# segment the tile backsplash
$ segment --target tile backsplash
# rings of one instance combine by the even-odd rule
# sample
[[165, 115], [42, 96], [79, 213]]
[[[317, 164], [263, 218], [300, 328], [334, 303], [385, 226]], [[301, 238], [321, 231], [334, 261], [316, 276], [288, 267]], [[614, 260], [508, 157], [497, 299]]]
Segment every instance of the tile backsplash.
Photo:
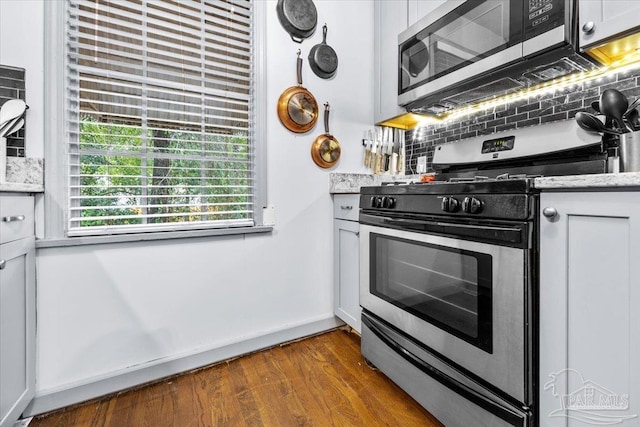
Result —
[[[26, 99], [25, 86], [25, 71], [24, 69], [0, 65], [0, 106], [10, 99]], [[25, 157], [25, 125], [20, 131], [7, 138], [7, 156], [14, 157]], [[28, 114], [25, 117], [25, 121]]]
[[472, 114], [457, 119], [427, 126], [406, 132], [406, 174], [413, 174], [417, 169], [417, 158], [426, 155], [428, 171], [432, 172], [432, 159], [435, 146], [444, 143], [457, 141], [467, 138], [491, 134], [495, 132], [537, 125], [557, 121], [573, 119], [576, 113], [580, 111], [594, 112], [590, 103], [598, 100], [601, 92], [609, 88], [616, 88], [626, 95], [631, 101], [640, 96], [640, 68], [632, 71], [620, 73], [558, 89], [552, 92], [505, 104]]

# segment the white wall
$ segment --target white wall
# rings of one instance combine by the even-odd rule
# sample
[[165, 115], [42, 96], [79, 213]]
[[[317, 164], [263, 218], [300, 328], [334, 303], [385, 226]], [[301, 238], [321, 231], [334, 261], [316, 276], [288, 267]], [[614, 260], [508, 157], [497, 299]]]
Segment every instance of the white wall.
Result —
[[[301, 45], [292, 42], [277, 20], [275, 0], [269, 0], [267, 6], [267, 136], [269, 203], [276, 207], [276, 226], [272, 234], [155, 242], [40, 249], [37, 254], [38, 320], [38, 395], [65, 389], [160, 360], [193, 353], [332, 316], [332, 202], [328, 190], [328, 171], [316, 167], [310, 156], [310, 144], [322, 131], [322, 118], [309, 134], [294, 135], [281, 126], [276, 114], [277, 99], [284, 89], [295, 84], [295, 61], [298, 48], [302, 49], [305, 60], [303, 76], [304, 84], [316, 97], [320, 105], [329, 100], [332, 106], [331, 130], [341, 143], [343, 156], [334, 171], [348, 172], [361, 171], [362, 149], [360, 142], [363, 130], [372, 125], [373, 3], [369, 0], [316, 0], [319, 24], [316, 33]], [[42, 89], [33, 75], [41, 72], [41, 58], [25, 60], [27, 48], [42, 49], [42, 31], [40, 18], [26, 17], [12, 1], [0, 0], [2, 37], [2, 61], [28, 67], [27, 91], [33, 112], [38, 110]], [[334, 80], [320, 80], [308, 67], [306, 56], [311, 48], [322, 39], [322, 24], [326, 22], [329, 28], [328, 41], [339, 55], [339, 68]], [[28, 18], [29, 25], [24, 25], [10, 43], [6, 39], [6, 23]], [[34, 156], [43, 151], [30, 131], [28, 155]], [[41, 4], [28, 1], [26, 6], [41, 13]], [[4, 50], [6, 45], [15, 43], [8, 54]]]

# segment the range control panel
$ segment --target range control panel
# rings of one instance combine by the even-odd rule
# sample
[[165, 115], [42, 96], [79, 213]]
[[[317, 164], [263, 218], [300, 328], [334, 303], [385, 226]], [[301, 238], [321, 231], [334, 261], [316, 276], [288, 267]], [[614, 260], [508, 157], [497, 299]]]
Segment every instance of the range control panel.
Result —
[[391, 215], [401, 214], [406, 215], [432, 215], [456, 217], [472, 217], [517, 220], [528, 220], [531, 216], [530, 197], [524, 194], [445, 194], [411, 195], [406, 194], [402, 195], [361, 195], [360, 208], [365, 211], [374, 211]]

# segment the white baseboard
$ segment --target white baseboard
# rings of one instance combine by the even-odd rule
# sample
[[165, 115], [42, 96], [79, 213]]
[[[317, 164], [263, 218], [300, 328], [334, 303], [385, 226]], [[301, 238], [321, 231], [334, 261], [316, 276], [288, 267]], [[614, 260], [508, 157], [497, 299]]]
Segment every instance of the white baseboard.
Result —
[[65, 388], [37, 393], [21, 416], [25, 418], [40, 414], [100, 397], [163, 378], [212, 364], [235, 357], [329, 330], [345, 324], [336, 317], [329, 317], [269, 333], [242, 341], [177, 358], [155, 361], [116, 372], [103, 377]]

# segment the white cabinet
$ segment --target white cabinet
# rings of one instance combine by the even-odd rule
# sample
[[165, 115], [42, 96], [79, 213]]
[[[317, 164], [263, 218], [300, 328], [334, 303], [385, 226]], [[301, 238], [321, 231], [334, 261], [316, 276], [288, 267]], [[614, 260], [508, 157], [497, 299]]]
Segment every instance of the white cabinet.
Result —
[[0, 427], [12, 426], [33, 397], [35, 389], [35, 333], [36, 329], [35, 298], [35, 242], [33, 217], [34, 205], [33, 196], [0, 195]]
[[580, 27], [579, 32], [581, 48], [592, 47], [609, 38], [616, 35], [625, 33], [635, 29], [640, 29], [640, 2], [637, 0], [618, 0], [614, 1], [608, 0], [579, 0], [579, 22]]
[[408, 26], [411, 26], [429, 13], [437, 7], [444, 3], [446, 0], [408, 0]]
[[540, 208], [550, 215], [550, 207], [558, 213], [552, 219], [541, 215], [540, 224], [540, 426], [586, 426], [596, 424], [611, 424], [620, 419], [625, 426], [640, 426], [640, 192], [576, 192], [572, 193], [541, 193]]
[[334, 314], [357, 331], [361, 332], [361, 325], [359, 299], [359, 226], [358, 222], [359, 194], [335, 194], [334, 199]]
[[374, 123], [378, 123], [405, 113], [405, 109], [399, 106], [397, 102], [398, 90], [398, 34], [403, 31], [441, 4], [446, 0], [375, 0], [374, 6]]
[[406, 0], [375, 0], [374, 5], [374, 124], [405, 113], [404, 109], [398, 106], [397, 100], [398, 92], [398, 34], [408, 27], [408, 5]]

